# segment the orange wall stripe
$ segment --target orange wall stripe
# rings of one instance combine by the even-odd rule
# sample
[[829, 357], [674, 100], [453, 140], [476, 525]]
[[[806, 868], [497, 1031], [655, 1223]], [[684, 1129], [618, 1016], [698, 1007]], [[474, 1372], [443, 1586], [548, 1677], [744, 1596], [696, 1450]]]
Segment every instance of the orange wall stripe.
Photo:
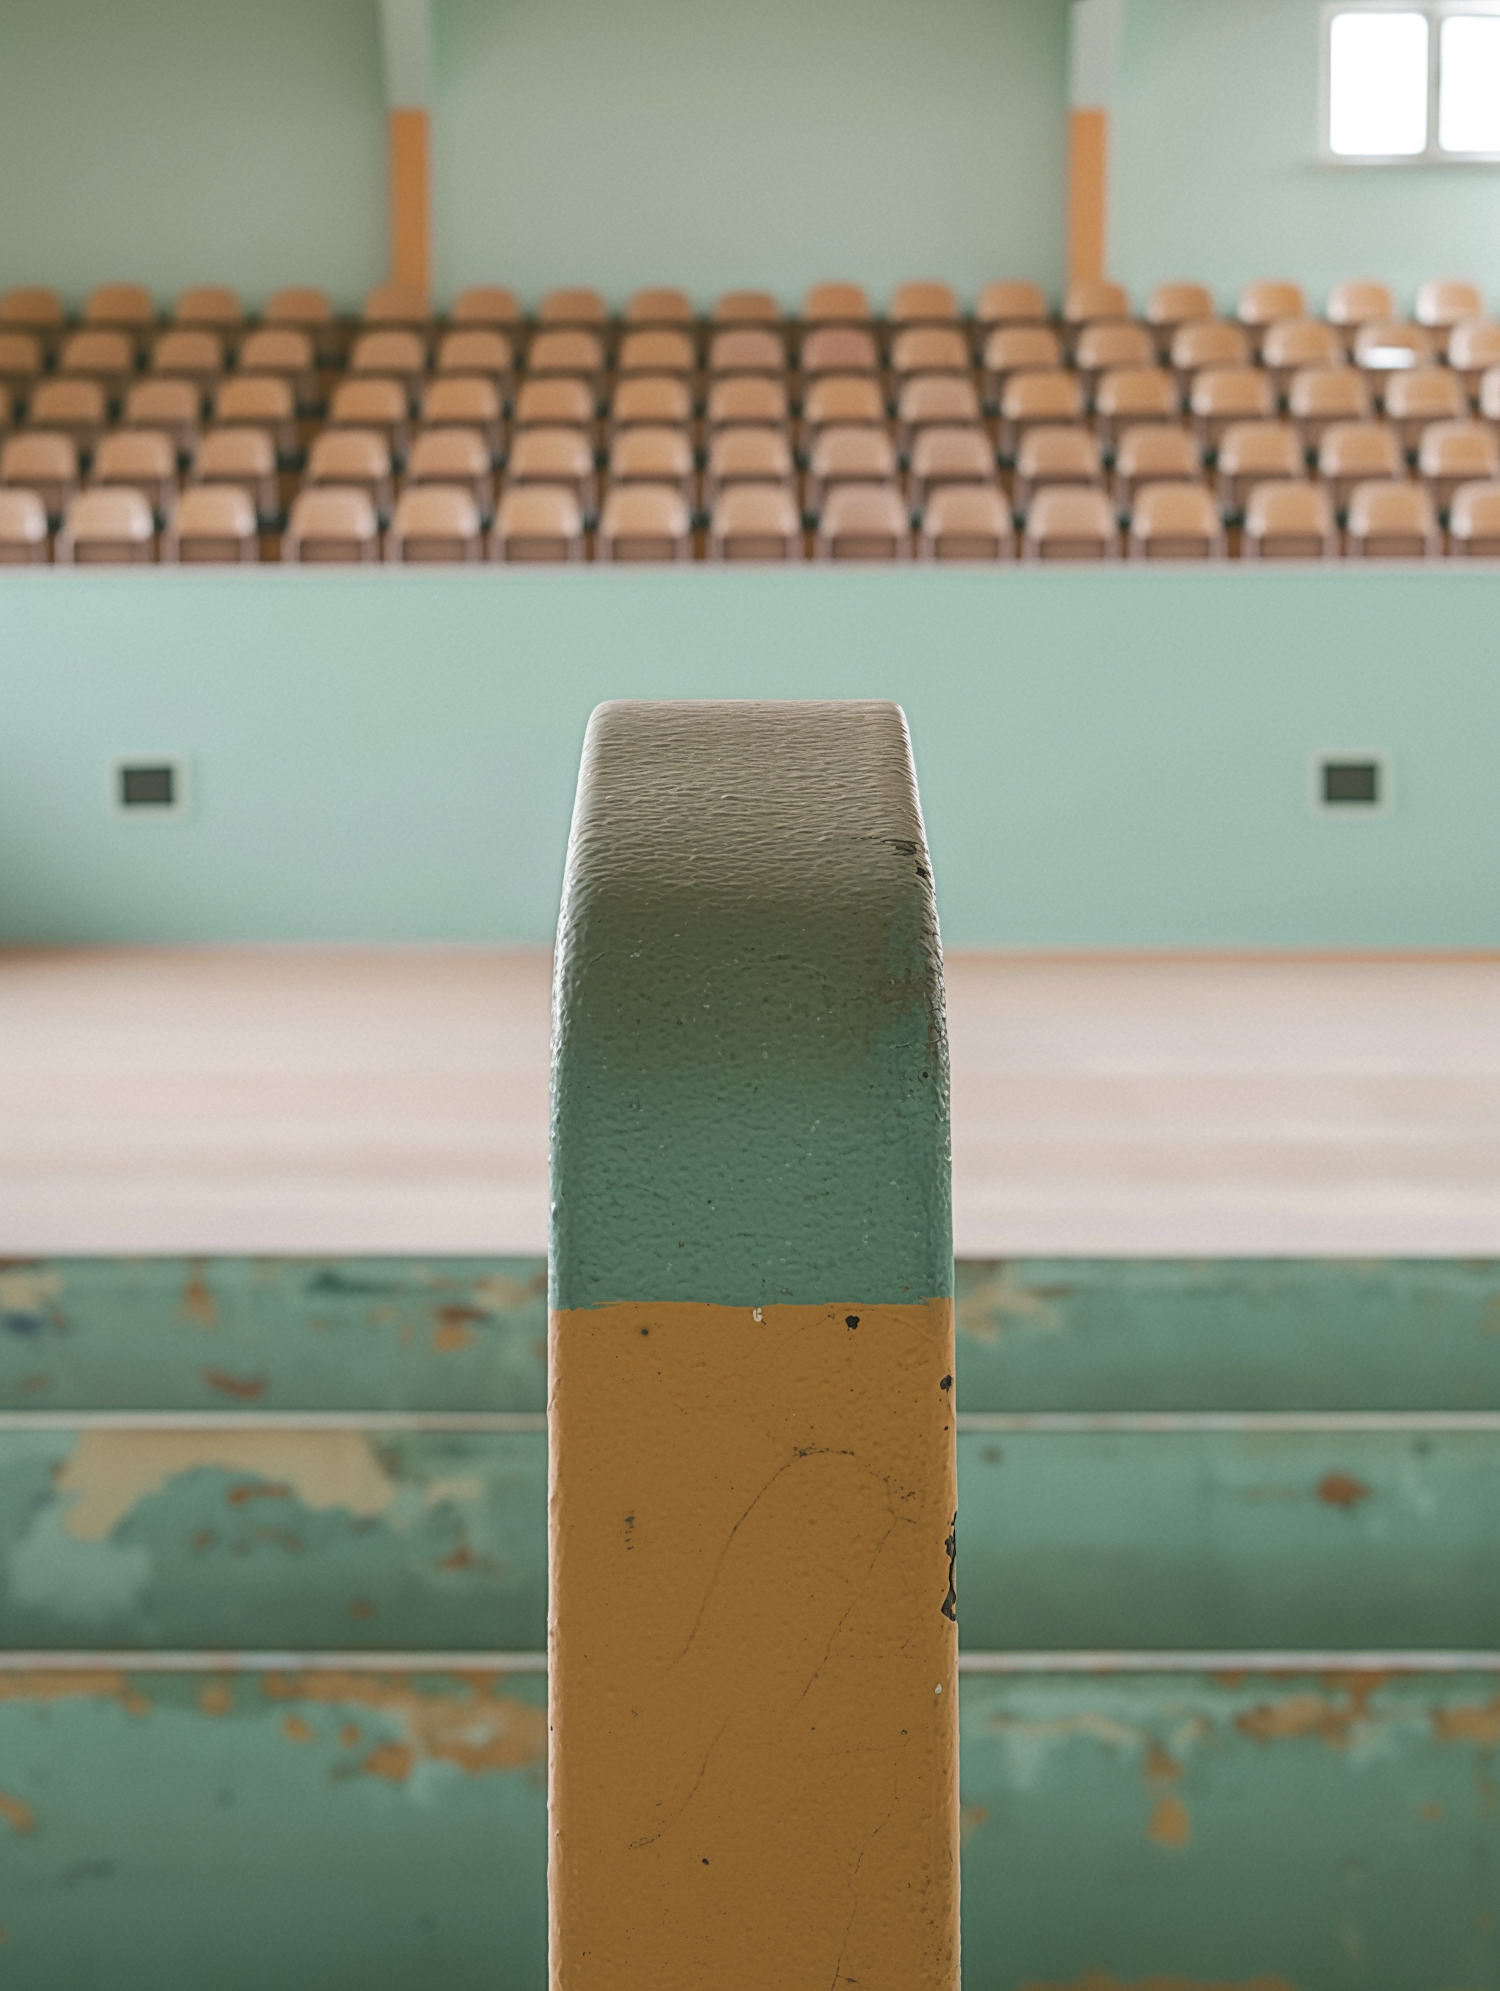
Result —
[[1069, 125], [1068, 273], [1070, 282], [1104, 277], [1107, 264], [1107, 187], [1108, 111], [1090, 107], [1070, 110]]
[[431, 225], [430, 212], [429, 113], [424, 109], [396, 108], [389, 112], [390, 276], [392, 282], [428, 297], [431, 283]]

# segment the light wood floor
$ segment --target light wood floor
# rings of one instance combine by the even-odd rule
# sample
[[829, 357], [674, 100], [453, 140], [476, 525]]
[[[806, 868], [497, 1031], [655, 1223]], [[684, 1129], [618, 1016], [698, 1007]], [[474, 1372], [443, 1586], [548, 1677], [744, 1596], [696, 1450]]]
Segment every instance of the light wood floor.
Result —
[[[0, 1252], [535, 1252], [545, 1246], [548, 959], [541, 951], [278, 951], [161, 949], [0, 953]], [[961, 1254], [1488, 1254], [1500, 1252], [1500, 962], [1069, 962], [956, 954], [948, 964], [953, 1059], [957, 1246]]]

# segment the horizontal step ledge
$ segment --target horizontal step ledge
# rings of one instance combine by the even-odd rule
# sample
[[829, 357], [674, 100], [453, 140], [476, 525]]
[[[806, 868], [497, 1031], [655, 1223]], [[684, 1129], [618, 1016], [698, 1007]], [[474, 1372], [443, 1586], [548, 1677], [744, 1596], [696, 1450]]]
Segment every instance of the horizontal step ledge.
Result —
[[[1427, 1411], [1297, 1411], [959, 1412], [955, 1423], [959, 1434], [1027, 1435], [1246, 1433], [1500, 1433], [1500, 1410]], [[0, 1433], [30, 1431], [262, 1431], [459, 1432], [545, 1435], [547, 1422], [544, 1412], [439, 1412], [190, 1410], [174, 1411], [0, 1411]]]

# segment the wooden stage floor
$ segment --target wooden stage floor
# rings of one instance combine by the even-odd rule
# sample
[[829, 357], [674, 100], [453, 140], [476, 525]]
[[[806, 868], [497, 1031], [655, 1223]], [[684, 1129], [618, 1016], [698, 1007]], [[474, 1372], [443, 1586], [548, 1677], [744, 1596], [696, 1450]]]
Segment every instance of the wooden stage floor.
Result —
[[[0, 952], [0, 1253], [533, 1253], [545, 1248], [548, 958], [544, 951], [127, 949]], [[947, 962], [954, 1073], [956, 1234], [959, 1255], [1500, 1254], [1500, 960], [1047, 959], [955, 953]]]

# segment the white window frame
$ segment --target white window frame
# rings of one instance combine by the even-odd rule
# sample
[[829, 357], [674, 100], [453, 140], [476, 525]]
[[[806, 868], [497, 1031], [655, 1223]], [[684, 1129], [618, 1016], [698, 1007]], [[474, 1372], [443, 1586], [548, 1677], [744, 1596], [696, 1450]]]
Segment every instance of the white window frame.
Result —
[[[1323, 10], [1321, 37], [1319, 149], [1322, 162], [1339, 166], [1386, 165], [1408, 167], [1500, 164], [1500, 151], [1483, 153], [1446, 151], [1438, 143], [1442, 25], [1448, 17], [1459, 15], [1500, 16], [1500, 0], [1330, 0]], [[1427, 146], [1422, 152], [1401, 154], [1358, 154], [1333, 152], [1329, 143], [1331, 99], [1331, 28], [1336, 16], [1348, 14], [1416, 13], [1428, 20]]]

